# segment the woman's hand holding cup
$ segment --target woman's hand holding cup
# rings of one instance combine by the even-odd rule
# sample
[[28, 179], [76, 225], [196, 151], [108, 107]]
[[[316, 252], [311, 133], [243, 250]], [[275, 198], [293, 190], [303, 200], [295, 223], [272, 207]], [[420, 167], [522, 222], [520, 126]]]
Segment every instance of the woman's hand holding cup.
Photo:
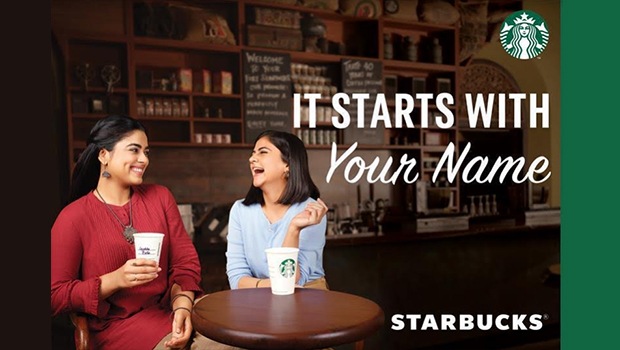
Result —
[[152, 281], [158, 277], [158, 273], [161, 269], [156, 261], [148, 259], [130, 259], [118, 270], [121, 276], [120, 281], [121, 288], [129, 288], [148, 283]]

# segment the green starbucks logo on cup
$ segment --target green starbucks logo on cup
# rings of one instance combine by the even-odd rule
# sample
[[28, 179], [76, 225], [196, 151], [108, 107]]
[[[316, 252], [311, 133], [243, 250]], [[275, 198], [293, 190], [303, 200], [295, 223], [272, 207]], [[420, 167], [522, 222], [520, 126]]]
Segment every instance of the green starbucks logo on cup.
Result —
[[549, 33], [546, 27], [546, 23], [542, 17], [533, 11], [528, 11], [524, 10], [515, 12], [508, 16], [502, 24], [502, 28], [500, 32], [500, 41], [505, 51], [512, 56], [519, 59], [526, 60], [536, 57], [544, 51], [549, 40]]
[[292, 259], [286, 259], [280, 263], [279, 268], [280, 273], [283, 277], [288, 278], [293, 277], [295, 273], [295, 261]]

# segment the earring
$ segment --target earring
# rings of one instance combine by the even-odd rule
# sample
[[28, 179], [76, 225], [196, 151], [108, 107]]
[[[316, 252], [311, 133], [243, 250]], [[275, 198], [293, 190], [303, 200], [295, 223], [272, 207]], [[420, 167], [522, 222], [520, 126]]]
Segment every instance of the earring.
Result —
[[284, 174], [285, 179], [288, 179], [289, 177], [289, 171], [286, 171]]
[[[102, 173], [102, 177], [106, 178], [110, 178], [111, 176], [111, 175], [108, 171], [104, 169], [104, 171]], [[104, 165], [106, 168], [108, 164], [106, 163]]]

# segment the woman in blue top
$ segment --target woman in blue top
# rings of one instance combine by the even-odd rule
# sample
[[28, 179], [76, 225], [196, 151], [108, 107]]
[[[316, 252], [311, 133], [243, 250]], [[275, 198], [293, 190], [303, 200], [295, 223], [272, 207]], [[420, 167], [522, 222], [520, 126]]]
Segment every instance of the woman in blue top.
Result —
[[291, 133], [268, 130], [261, 133], [256, 139], [249, 162], [252, 178], [252, 184], [245, 198], [234, 203], [230, 211], [228, 231], [227, 258], [227, 273], [231, 289], [270, 287], [269, 274], [265, 249], [272, 247], [299, 247], [298, 267], [296, 271], [296, 285], [303, 285], [323, 278], [324, 274], [322, 259], [325, 242], [327, 205], [319, 198], [319, 191], [312, 180], [309, 172], [307, 152], [302, 141]]

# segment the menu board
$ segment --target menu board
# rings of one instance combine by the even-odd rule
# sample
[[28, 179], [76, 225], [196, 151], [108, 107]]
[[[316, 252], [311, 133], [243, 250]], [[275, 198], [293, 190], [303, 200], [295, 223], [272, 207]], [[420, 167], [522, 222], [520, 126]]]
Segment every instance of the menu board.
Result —
[[357, 128], [357, 101], [352, 99], [350, 104], [346, 108], [351, 117], [351, 124], [344, 131], [344, 144], [350, 144], [357, 142], [360, 144], [383, 144], [384, 140], [384, 125], [380, 122], [375, 129], [371, 129], [370, 125], [374, 108], [377, 93], [383, 93], [382, 76], [382, 62], [378, 61], [355, 59], [344, 59], [341, 61], [342, 83], [342, 91], [350, 95], [353, 93], [368, 93], [371, 97], [365, 101], [364, 112], [364, 128]]
[[292, 95], [290, 61], [290, 55], [286, 54], [249, 51], [244, 50], [242, 55], [244, 83], [243, 82], [245, 133], [245, 143], [253, 144], [257, 136], [263, 131], [269, 129], [290, 132], [292, 128]]

